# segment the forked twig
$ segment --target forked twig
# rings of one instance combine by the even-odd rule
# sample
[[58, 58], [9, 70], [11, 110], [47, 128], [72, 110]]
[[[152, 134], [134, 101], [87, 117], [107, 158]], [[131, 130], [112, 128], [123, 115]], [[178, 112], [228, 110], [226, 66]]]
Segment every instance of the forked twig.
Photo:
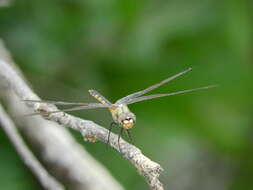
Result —
[[6, 134], [21, 157], [26, 165], [27, 165], [38, 179], [43, 187], [46, 189], [51, 190], [61, 190], [65, 189], [63, 185], [58, 182], [54, 177], [50, 175], [47, 171], [40, 163], [32, 153], [27, 147], [21, 136], [19, 134], [15, 126], [15, 125], [4, 110], [2, 106], [0, 104], [0, 123], [3, 130]]

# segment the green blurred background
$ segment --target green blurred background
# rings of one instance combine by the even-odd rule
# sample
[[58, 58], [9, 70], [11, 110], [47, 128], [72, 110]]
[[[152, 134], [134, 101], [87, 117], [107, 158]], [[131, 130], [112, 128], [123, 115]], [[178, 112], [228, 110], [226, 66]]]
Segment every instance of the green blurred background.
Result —
[[[137, 116], [137, 123], [132, 132], [135, 144], [149, 157], [161, 164], [164, 169], [161, 178], [167, 189], [180, 190], [198, 189], [207, 190], [253, 190], [253, 154], [252, 150], [253, 128], [253, 114], [252, 19], [252, 0], [158, 0], [154, 1], [148, 0], [53, 0], [21, 0], [13, 2], [9, 8], [0, 8], [0, 37], [4, 40], [14, 59], [24, 73], [36, 92], [42, 99], [89, 102], [94, 100], [88, 95], [87, 89], [96, 89], [110, 100], [114, 101], [121, 97], [146, 87], [190, 67], [194, 71], [152, 92], [161, 93], [213, 84], [219, 84], [218, 88], [188, 94], [162, 98], [134, 104], [129, 107]], [[0, 136], [0, 185], [3, 190], [39, 189], [40, 185], [21, 161], [2, 130]], [[109, 149], [102, 142], [91, 144], [83, 142], [80, 134], [71, 131], [76, 138], [95, 158], [103, 163], [117, 180], [128, 189], [135, 190], [148, 189], [144, 181], [130, 163], [122, 158], [116, 151]], [[88, 110], [72, 113], [85, 119], [90, 119], [108, 128], [111, 121], [110, 113], [105, 110]]]

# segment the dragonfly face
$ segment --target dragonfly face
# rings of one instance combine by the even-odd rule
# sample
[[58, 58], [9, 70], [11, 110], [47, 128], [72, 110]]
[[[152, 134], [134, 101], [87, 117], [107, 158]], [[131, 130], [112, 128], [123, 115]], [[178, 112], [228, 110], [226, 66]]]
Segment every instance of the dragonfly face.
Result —
[[112, 115], [114, 121], [124, 128], [125, 129], [129, 129], [133, 127], [133, 126], [136, 122], [136, 116], [131, 112], [127, 106], [128, 105], [122, 104], [118, 104], [120, 105], [113, 104], [109, 109]]

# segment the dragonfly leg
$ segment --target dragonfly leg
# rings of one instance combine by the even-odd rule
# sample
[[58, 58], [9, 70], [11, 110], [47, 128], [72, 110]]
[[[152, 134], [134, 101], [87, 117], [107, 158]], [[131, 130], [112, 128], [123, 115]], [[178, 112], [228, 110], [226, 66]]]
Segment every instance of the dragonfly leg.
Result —
[[129, 139], [130, 139], [131, 144], [133, 144], [132, 135], [131, 137], [130, 129], [127, 129], [126, 131]]
[[125, 128], [121, 127], [120, 132], [118, 136], [118, 144], [120, 153], [122, 153], [120, 145], [120, 139], [122, 135], [124, 129]]
[[111, 122], [108, 135], [107, 144], [108, 145], [110, 141], [110, 136], [113, 126], [118, 126], [118, 123], [113, 121], [114, 122]]

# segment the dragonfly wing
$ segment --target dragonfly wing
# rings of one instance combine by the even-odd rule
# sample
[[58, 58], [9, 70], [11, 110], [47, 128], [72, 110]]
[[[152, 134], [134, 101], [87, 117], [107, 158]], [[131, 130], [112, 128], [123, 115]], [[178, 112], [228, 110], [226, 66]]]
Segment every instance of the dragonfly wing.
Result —
[[168, 96], [172, 96], [174, 95], [187, 93], [200, 90], [212, 88], [218, 86], [216, 85], [209, 85], [211, 86], [206, 86], [198, 88], [191, 89], [179, 91], [165, 94], [157, 94], [145, 96], [135, 98], [130, 100], [124, 103], [127, 104], [132, 104], [138, 102], [152, 99], [157, 98]]
[[127, 101], [131, 101], [131, 99], [136, 98], [144, 94], [161, 86], [179, 77], [180, 76], [185, 74], [192, 70], [191, 68], [190, 68], [186, 70], [170, 77], [164, 80], [159, 83], [153, 85], [145, 89], [134, 93], [124, 97], [120, 99], [115, 103], [118, 104], [123, 104], [129, 102]]
[[74, 102], [70, 102], [58, 101], [42, 100], [22, 100], [25, 102], [40, 103], [46, 103], [58, 105], [89, 105], [90, 103]]
[[[71, 111], [84, 110], [90, 109], [101, 108], [107, 108], [111, 106], [107, 105], [106, 105], [98, 103], [89, 103], [89, 105], [80, 106], [67, 109], [64, 109], [55, 111], [45, 112], [50, 114], [52, 113], [67, 112]], [[41, 115], [41, 113], [32, 113], [30, 114], [26, 114], [25, 116]]]

